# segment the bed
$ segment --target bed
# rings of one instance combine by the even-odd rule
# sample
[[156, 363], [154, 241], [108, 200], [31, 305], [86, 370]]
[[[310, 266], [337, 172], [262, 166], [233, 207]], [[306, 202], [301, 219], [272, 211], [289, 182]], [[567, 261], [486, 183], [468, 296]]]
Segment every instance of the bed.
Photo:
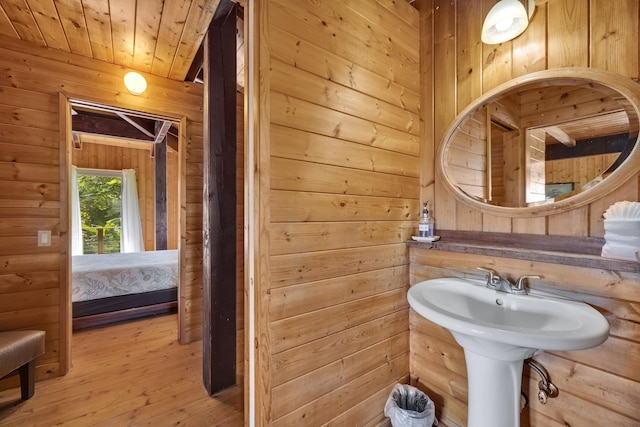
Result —
[[72, 261], [72, 299], [73, 327], [77, 329], [145, 316], [175, 311], [177, 306], [177, 287], [179, 275], [177, 250], [165, 250], [144, 252], [73, 256]]

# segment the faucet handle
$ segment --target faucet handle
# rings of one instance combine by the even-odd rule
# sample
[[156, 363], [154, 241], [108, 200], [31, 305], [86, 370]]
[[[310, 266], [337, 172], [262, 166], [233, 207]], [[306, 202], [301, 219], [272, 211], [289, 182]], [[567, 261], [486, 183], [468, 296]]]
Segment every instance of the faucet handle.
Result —
[[520, 277], [519, 277], [516, 283], [513, 287], [513, 292], [516, 293], [520, 293], [524, 294], [528, 293], [528, 291], [525, 284], [525, 280], [530, 279], [540, 279], [541, 277], [542, 276], [534, 275], [524, 275]]
[[486, 286], [495, 289], [501, 281], [501, 277], [498, 274], [498, 273], [493, 270], [481, 267], [477, 267], [477, 269], [483, 271], [487, 273], [487, 282]]

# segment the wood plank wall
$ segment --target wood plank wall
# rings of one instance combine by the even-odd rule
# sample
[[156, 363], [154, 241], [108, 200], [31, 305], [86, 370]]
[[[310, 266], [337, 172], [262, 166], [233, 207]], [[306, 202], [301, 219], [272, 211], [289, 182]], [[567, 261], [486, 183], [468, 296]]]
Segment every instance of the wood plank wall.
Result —
[[455, 133], [447, 150], [446, 156], [447, 162], [451, 169], [451, 174], [456, 177], [456, 181], [460, 188], [471, 196], [482, 199], [489, 199], [489, 184], [487, 178], [487, 170], [490, 166], [489, 164], [490, 158], [487, 152], [488, 145], [486, 140], [489, 133], [487, 129], [487, 109], [480, 109], [461, 125], [459, 131]]
[[[515, 40], [494, 46], [484, 45], [479, 41], [483, 18], [496, 1], [432, 0], [417, 0], [421, 18], [421, 56], [423, 63], [423, 105], [434, 105], [433, 109], [424, 113], [421, 200], [434, 200], [436, 229], [464, 230], [603, 237], [603, 211], [618, 200], [638, 201], [638, 178], [632, 179], [617, 190], [586, 206], [546, 217], [528, 218], [498, 217], [484, 214], [456, 201], [442, 184], [433, 180], [433, 156], [447, 127], [458, 112], [489, 89], [514, 77], [533, 71], [559, 67], [577, 66], [604, 69], [637, 80], [640, 74], [638, 49], [640, 5], [638, 0], [537, 0], [535, 14], [526, 32]], [[589, 269], [417, 249], [411, 252], [411, 283], [438, 276], [477, 275], [474, 268], [481, 265], [515, 275], [538, 274], [544, 277], [542, 285], [600, 308], [607, 315], [612, 327], [611, 337], [604, 345], [591, 350], [562, 353], [542, 353], [538, 358], [548, 369], [554, 382], [560, 386], [561, 395], [544, 406], [532, 399], [530, 408], [523, 415], [523, 426], [600, 425], [636, 426], [640, 424], [640, 384], [638, 310], [640, 276], [617, 271]], [[466, 425], [466, 373], [462, 352], [448, 332], [411, 313], [411, 374], [419, 386], [433, 396], [447, 425]], [[530, 396], [534, 396], [537, 380], [533, 374], [527, 385]]]
[[260, 425], [289, 426], [332, 424], [341, 425], [375, 425], [383, 420], [383, 407], [392, 385], [408, 379], [408, 307], [405, 296], [408, 282], [407, 250], [405, 243], [415, 231], [419, 210], [419, 39], [418, 12], [407, 3], [388, 0], [350, 2], [269, 0], [253, 6], [260, 12], [261, 55], [260, 72], [260, 105], [270, 107], [258, 135], [263, 135], [256, 148], [260, 155], [270, 154], [259, 167], [261, 185], [270, 187], [258, 196], [259, 218], [267, 218], [259, 246], [263, 249], [255, 260], [267, 281], [256, 280], [259, 354], [258, 373], [258, 417]]
[[576, 188], [586, 184], [600, 175], [610, 166], [614, 163], [618, 156], [616, 152], [615, 154], [608, 154], [582, 157], [573, 159], [554, 160], [546, 162], [545, 178], [547, 183], [554, 183], [573, 182]]
[[[80, 168], [86, 168], [112, 170], [134, 169], [136, 173], [137, 188], [145, 249], [149, 251], [155, 250], [155, 171], [154, 160], [149, 149], [88, 143], [83, 143], [81, 149], [72, 149], [72, 163]], [[168, 249], [178, 249], [178, 223], [179, 203], [177, 199], [178, 195], [178, 153], [171, 149], [167, 149], [167, 197], [168, 219]]]
[[[180, 338], [184, 343], [201, 338], [201, 300], [202, 274], [201, 270], [202, 178], [202, 86], [173, 81], [146, 75], [149, 87], [143, 96], [138, 97], [128, 94], [122, 85], [122, 77], [127, 69], [64, 52], [34, 46], [27, 42], [0, 36], [0, 184], [0, 329], [40, 328], [47, 332], [46, 353], [38, 362], [37, 373], [39, 379], [66, 373], [71, 330], [66, 305], [69, 298], [66, 268], [67, 263], [66, 192], [61, 183], [66, 176], [65, 156], [60, 155], [59, 92], [81, 99], [169, 116], [186, 117], [181, 133], [186, 137], [186, 165], [179, 166], [182, 180], [180, 191], [185, 201], [180, 204], [182, 223], [186, 225], [180, 237], [182, 250], [180, 296]], [[37, 229], [52, 230], [52, 247], [36, 247]]]

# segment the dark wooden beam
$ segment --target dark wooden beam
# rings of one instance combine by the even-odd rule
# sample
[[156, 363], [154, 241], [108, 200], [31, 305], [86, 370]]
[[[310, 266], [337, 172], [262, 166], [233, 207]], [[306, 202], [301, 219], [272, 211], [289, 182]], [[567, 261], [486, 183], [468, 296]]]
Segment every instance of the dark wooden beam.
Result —
[[204, 306], [203, 357], [203, 382], [208, 393], [213, 394], [236, 384], [236, 174], [236, 19], [235, 4], [228, 0], [221, 0], [205, 40], [204, 59], [204, 194], [203, 225], [204, 236], [203, 251]]
[[623, 134], [576, 141], [576, 145], [571, 147], [563, 144], [550, 144], [545, 147], [545, 161], [573, 158], [622, 152], [629, 142], [629, 138], [627, 134]]
[[[163, 138], [160, 142], [156, 141], [154, 145], [155, 165], [155, 250], [166, 250], [168, 245], [167, 195], [167, 149], [166, 138]], [[165, 122], [156, 122], [156, 134], [161, 133]], [[167, 135], [165, 130], [164, 135]]]
[[72, 128], [74, 132], [118, 137], [123, 138], [147, 141], [153, 141], [153, 138], [146, 135], [126, 122], [119, 118], [114, 116], [111, 117], [84, 113], [80, 113], [72, 116]]

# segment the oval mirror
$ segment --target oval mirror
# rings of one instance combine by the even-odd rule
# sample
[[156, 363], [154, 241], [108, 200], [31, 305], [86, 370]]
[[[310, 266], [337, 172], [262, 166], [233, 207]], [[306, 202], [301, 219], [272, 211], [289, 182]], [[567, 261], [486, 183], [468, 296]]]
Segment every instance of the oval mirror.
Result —
[[640, 109], [640, 85], [632, 80], [616, 74], [588, 68], [563, 68], [532, 73], [512, 80], [492, 90], [467, 107], [454, 121], [447, 131], [440, 146], [436, 164], [439, 177], [460, 200], [481, 210], [501, 215], [521, 214], [530, 216], [547, 215], [587, 204], [618, 187], [637, 173], [640, 154], [637, 146]]

